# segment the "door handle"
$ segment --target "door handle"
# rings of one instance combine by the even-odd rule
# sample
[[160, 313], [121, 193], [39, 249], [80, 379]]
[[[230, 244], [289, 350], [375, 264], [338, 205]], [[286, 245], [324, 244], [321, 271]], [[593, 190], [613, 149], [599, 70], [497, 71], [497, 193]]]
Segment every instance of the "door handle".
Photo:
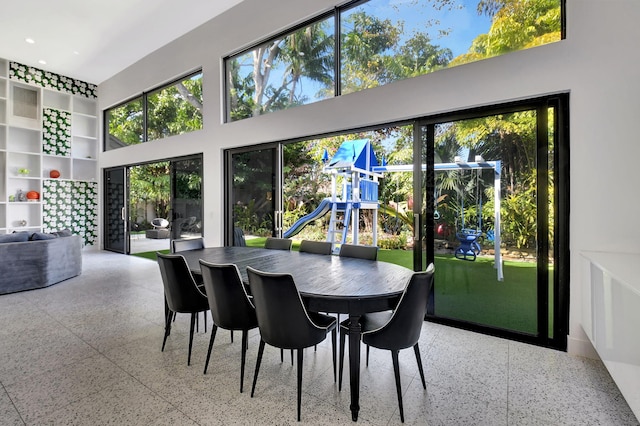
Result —
[[125, 207], [122, 207], [121, 212], [121, 218], [124, 222], [125, 220]]

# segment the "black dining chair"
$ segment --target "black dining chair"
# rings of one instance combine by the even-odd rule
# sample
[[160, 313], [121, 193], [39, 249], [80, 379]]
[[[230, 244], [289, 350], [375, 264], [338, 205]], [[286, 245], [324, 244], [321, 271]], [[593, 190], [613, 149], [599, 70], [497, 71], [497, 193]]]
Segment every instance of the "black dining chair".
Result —
[[299, 249], [300, 252], [305, 252], [317, 254], [328, 255], [332, 255], [332, 243], [325, 241], [320, 241], [302, 240]]
[[377, 246], [371, 246], [348, 244], [342, 244], [340, 248], [339, 255], [341, 257], [347, 257], [364, 259], [369, 260], [377, 260], [378, 250]]
[[200, 237], [196, 237], [198, 238], [193, 238], [175, 239], [171, 241], [171, 253], [177, 253], [183, 251], [199, 249], [205, 248], [204, 238]]
[[[428, 298], [433, 283], [434, 267], [431, 263], [426, 271], [414, 273], [407, 285], [396, 308], [391, 312], [382, 312], [365, 314], [361, 316], [362, 341], [367, 345], [367, 366], [369, 346], [391, 351], [401, 421], [404, 422], [404, 416], [399, 368], [398, 354], [400, 350], [413, 346], [424, 390], [426, 385], [418, 342], [425, 316]], [[340, 323], [340, 341], [339, 390], [341, 390], [344, 356], [345, 337], [349, 331], [350, 320], [348, 319]]]
[[[178, 253], [183, 251], [199, 249], [205, 248], [205, 243], [203, 237], [196, 237], [198, 238], [193, 238], [175, 239], [171, 241], [170, 248], [170, 253]], [[203, 284], [201, 275], [194, 275], [194, 279], [196, 283], [202, 292], [204, 292]], [[206, 311], [203, 315], [204, 323], [204, 332], [207, 333], [207, 328]], [[197, 316], [196, 319], [196, 331], [198, 331], [199, 325]]]
[[248, 274], [261, 337], [252, 388], [251, 398], [254, 394], [265, 343], [281, 349], [295, 349], [297, 353], [297, 420], [300, 421], [301, 403], [301, 390], [304, 348], [313, 346], [323, 341], [330, 330], [332, 334], [332, 353], [334, 372], [334, 381], [336, 377], [336, 367], [335, 363], [336, 347], [336, 319], [331, 316], [307, 312], [292, 276], [288, 274], [278, 274], [262, 272], [247, 266]]
[[164, 254], [157, 252], [157, 258], [162, 278], [164, 288], [165, 298], [168, 309], [165, 325], [165, 331], [162, 348], [163, 352], [171, 329], [171, 318], [174, 313], [190, 313], [191, 317], [188, 358], [188, 365], [190, 365], [195, 322], [197, 314], [209, 310], [209, 305], [206, 296], [199, 290], [195, 281], [183, 256], [176, 254]]
[[213, 322], [208, 350], [203, 374], [206, 374], [216, 334], [217, 328], [242, 331], [241, 367], [240, 392], [243, 393], [243, 384], [248, 336], [248, 331], [258, 327], [255, 309], [247, 294], [239, 270], [235, 264], [214, 264], [200, 260], [200, 265]]
[[292, 239], [283, 238], [267, 237], [264, 248], [268, 249], [285, 250], [290, 250], [292, 245]]

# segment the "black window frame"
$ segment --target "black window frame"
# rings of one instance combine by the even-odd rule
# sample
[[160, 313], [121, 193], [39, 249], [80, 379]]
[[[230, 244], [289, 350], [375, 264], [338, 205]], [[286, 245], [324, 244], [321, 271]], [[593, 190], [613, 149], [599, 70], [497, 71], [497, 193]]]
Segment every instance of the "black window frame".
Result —
[[[102, 152], [107, 152], [107, 142], [110, 136], [109, 129], [108, 115], [110, 111], [116, 109], [141, 98], [142, 104], [143, 123], [142, 136], [142, 140], [140, 144], [152, 141], [158, 140], [160, 139], [148, 139], [148, 96], [170, 87], [177, 83], [191, 78], [200, 74], [203, 79], [204, 75], [202, 68], [198, 68], [168, 82], [137, 94], [103, 111], [104, 134]], [[204, 114], [202, 120], [204, 125]]]

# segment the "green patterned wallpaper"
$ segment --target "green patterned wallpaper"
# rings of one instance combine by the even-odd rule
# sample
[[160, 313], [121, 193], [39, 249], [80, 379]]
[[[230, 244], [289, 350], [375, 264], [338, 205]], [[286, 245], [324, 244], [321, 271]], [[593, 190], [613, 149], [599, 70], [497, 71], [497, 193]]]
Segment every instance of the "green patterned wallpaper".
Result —
[[44, 232], [52, 232], [67, 228], [84, 239], [85, 245], [93, 245], [97, 240], [97, 183], [93, 182], [46, 179], [43, 182], [43, 197], [44, 205], [43, 224]]
[[43, 108], [43, 153], [51, 155], [64, 156], [68, 157], [71, 156], [71, 114], [68, 112], [50, 108]]
[[93, 99], [97, 99], [97, 86], [93, 84], [57, 74], [15, 62], [9, 62], [9, 78], [11, 79], [33, 84], [49, 89], [57, 90], [63, 92], [82, 96]]

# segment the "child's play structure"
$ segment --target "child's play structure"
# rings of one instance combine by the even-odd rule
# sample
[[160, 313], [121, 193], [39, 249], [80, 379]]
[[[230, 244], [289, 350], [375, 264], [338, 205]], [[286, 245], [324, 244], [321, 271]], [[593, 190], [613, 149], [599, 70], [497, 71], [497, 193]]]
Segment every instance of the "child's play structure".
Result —
[[[322, 161], [325, 163], [324, 172], [331, 174], [332, 190], [332, 197], [325, 198], [315, 210], [299, 219], [282, 235], [286, 238], [292, 237], [302, 230], [309, 223], [331, 212], [327, 241], [331, 242], [334, 252], [338, 251], [339, 245], [347, 242], [347, 237], [351, 232], [351, 243], [358, 244], [358, 230], [361, 210], [375, 210], [373, 217], [373, 230], [377, 229], [378, 191], [378, 182], [384, 173], [399, 172], [410, 172], [414, 170], [413, 165], [379, 165], [369, 139], [344, 141], [330, 161], [326, 152]], [[487, 232], [492, 237], [494, 248], [495, 264], [498, 280], [503, 281], [502, 262], [500, 248], [500, 185], [501, 165], [500, 161], [487, 161], [476, 155], [476, 162], [464, 162], [457, 158], [455, 163], [437, 163], [433, 166], [436, 171], [493, 169], [494, 173], [494, 229]], [[454, 252], [457, 259], [474, 261], [481, 251], [478, 238], [483, 234], [481, 216], [476, 229], [466, 227], [463, 219], [456, 235], [460, 244]], [[372, 245], [377, 245], [377, 233], [373, 232]], [[422, 171], [426, 170], [426, 165], [422, 164]]]
[[[335, 155], [329, 161], [327, 152], [322, 160], [325, 164], [324, 171], [331, 174], [332, 196], [323, 200], [315, 210], [299, 219], [283, 235], [286, 239], [296, 234], [309, 223], [331, 212], [327, 241], [332, 243], [333, 251], [336, 252], [340, 244], [346, 243], [350, 231], [352, 244], [358, 244], [358, 226], [361, 210], [377, 210], [373, 215], [373, 229], [377, 229], [378, 191], [378, 179], [383, 175], [372, 170], [379, 165], [369, 140], [361, 140], [345, 141], [339, 148]], [[377, 245], [377, 235], [374, 231], [372, 245]]]

